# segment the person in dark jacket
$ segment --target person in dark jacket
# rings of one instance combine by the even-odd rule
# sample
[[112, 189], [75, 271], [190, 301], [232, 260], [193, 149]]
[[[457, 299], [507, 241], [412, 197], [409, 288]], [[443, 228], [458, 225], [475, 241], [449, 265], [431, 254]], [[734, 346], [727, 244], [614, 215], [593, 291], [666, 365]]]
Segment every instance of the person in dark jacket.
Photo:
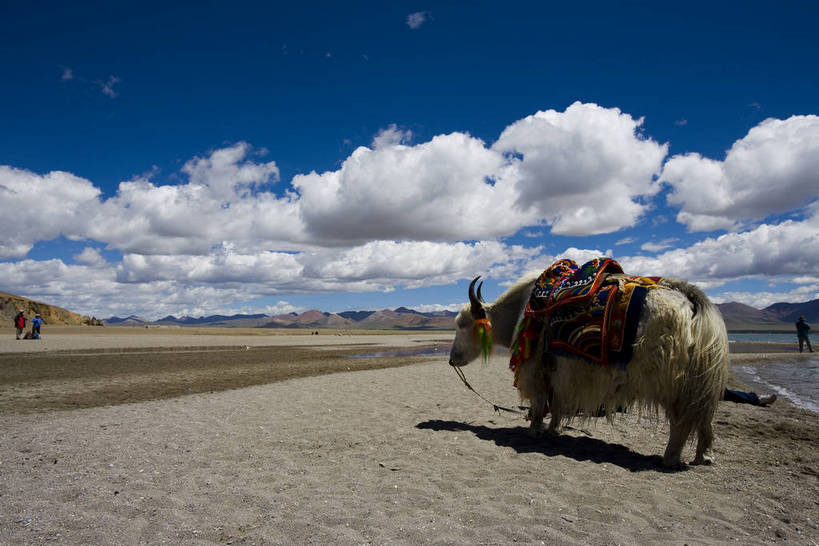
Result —
[[726, 388], [723, 396], [723, 400], [738, 403], [745, 403], [757, 406], [766, 406], [776, 401], [776, 394], [765, 395], [761, 396], [754, 392], [747, 392], [732, 390]]
[[804, 317], [800, 316], [796, 324], [797, 334], [799, 346], [799, 353], [803, 352], [803, 347], [806, 343], [810, 352], [814, 352], [810, 343], [809, 336], [810, 326], [805, 322]]
[[26, 323], [26, 319], [24, 314], [22, 310], [19, 310], [18, 314], [14, 317], [13, 322], [16, 329], [16, 338], [18, 341], [21, 337], [25, 328]]

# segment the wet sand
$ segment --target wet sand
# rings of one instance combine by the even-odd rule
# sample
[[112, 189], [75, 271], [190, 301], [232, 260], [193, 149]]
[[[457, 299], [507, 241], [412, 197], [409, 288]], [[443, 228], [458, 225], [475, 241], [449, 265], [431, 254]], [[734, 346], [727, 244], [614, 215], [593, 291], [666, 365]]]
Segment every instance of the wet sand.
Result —
[[[525, 433], [526, 421], [516, 414], [499, 414], [464, 387], [446, 363], [446, 355], [380, 358], [347, 358], [392, 347], [447, 346], [451, 333], [303, 335], [291, 331], [272, 333], [196, 331], [162, 332], [105, 328], [106, 332], [52, 330], [42, 341], [15, 341], [10, 329], [0, 341], [0, 543], [328, 544], [456, 544], [769, 543], [785, 541], [808, 545], [819, 541], [819, 416], [779, 402], [768, 408], [722, 403], [715, 424], [717, 464], [668, 473], [658, 466], [668, 430], [662, 419], [624, 415], [614, 422], [577, 423], [557, 440], [533, 440]], [[464, 369], [471, 383], [487, 398], [508, 407], [517, 403], [505, 357], [497, 356], [488, 364], [476, 363]], [[769, 350], [764, 354], [735, 352], [731, 360], [781, 358]], [[18, 349], [39, 343], [37, 352]], [[684, 457], [694, 457], [691, 444]]]
[[447, 352], [449, 343], [446, 333], [418, 334], [330, 334], [314, 336], [302, 333], [256, 335], [226, 330], [211, 335], [207, 331], [180, 329], [154, 334], [142, 328], [99, 329], [62, 328], [38, 341], [16, 341], [13, 336], [4, 336], [0, 347], [0, 413], [24, 413], [96, 407], [170, 398], [198, 393], [210, 393], [335, 372], [403, 366], [430, 360], [416, 357], [349, 358], [356, 355], [417, 347], [437, 347]]

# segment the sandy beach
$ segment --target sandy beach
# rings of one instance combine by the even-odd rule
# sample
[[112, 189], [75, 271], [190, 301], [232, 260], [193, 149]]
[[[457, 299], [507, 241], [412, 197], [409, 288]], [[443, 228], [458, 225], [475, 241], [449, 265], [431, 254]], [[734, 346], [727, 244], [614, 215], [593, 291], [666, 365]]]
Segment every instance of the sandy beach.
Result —
[[[559, 440], [532, 440], [526, 433], [527, 422], [518, 414], [500, 414], [465, 388], [446, 363], [450, 333], [332, 333], [314, 336], [301, 332], [53, 328], [39, 341], [15, 341], [11, 329], [0, 329], [0, 543], [9, 544], [588, 544], [819, 543], [819, 416], [780, 401], [766, 408], [722, 402], [715, 424], [716, 465], [666, 472], [658, 465], [668, 430], [662, 419], [627, 414], [610, 424], [602, 420], [575, 423]], [[506, 358], [498, 355], [487, 364], [475, 363], [464, 369], [469, 380], [482, 395], [506, 407], [518, 404]], [[428, 356], [349, 358], [354, 355], [437, 345], [444, 352]], [[796, 358], [800, 355], [736, 351], [731, 360]], [[688, 445], [683, 457], [693, 459], [693, 445]]]

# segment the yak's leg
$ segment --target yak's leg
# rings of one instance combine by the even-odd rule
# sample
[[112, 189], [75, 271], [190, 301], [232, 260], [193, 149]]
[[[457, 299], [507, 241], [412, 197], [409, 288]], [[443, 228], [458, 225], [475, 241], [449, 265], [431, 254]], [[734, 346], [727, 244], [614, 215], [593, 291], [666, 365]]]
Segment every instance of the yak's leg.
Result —
[[562, 419], [562, 415], [558, 412], [552, 410], [552, 415], [549, 426], [547, 432], [549, 435], [555, 437], [559, 436], [562, 429], [561, 423]]
[[[549, 384], [546, 374], [545, 361], [540, 358], [533, 358], [524, 362], [516, 372], [516, 384], [523, 398], [530, 401], [529, 417], [530, 421], [529, 434], [536, 437], [542, 435], [544, 430], [543, 421], [545, 414], [549, 412]], [[548, 358], [543, 355], [543, 359]]]
[[708, 465], [712, 464], [714, 460], [712, 449], [713, 439], [713, 433], [711, 421], [708, 421], [701, 424], [698, 428], [698, 440], [695, 459], [693, 460], [691, 464], [697, 465], [701, 464]]
[[562, 430], [563, 418], [564, 412], [560, 401], [553, 392], [550, 405], [551, 417], [547, 432], [548, 435], [554, 437], [558, 437]]
[[531, 406], [529, 410], [530, 425], [529, 432], [532, 436], [538, 436], [542, 435], [544, 430], [543, 421], [547, 399], [546, 393], [539, 393], [531, 397]]
[[687, 440], [692, 428], [692, 424], [686, 420], [681, 421], [683, 422], [675, 421], [671, 422], [669, 439], [662, 462], [663, 466], [667, 468], [678, 467], [682, 465], [681, 458], [682, 450]]

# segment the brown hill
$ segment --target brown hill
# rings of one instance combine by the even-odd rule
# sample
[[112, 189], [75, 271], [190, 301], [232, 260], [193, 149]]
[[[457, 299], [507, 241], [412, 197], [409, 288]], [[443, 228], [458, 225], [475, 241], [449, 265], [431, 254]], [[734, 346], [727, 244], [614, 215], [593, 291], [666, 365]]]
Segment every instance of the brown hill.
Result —
[[373, 313], [359, 322], [360, 325], [372, 329], [390, 328], [409, 329], [443, 329], [448, 330], [454, 328], [454, 323], [452, 318], [447, 316], [430, 316], [415, 312], [405, 311], [380, 310]]
[[326, 313], [313, 309], [304, 312], [300, 314], [293, 313], [273, 316], [271, 319], [265, 321], [262, 327], [269, 328], [346, 328], [354, 325], [354, 321], [347, 319], [336, 314]]
[[11, 325], [15, 315], [22, 310], [28, 320], [39, 314], [46, 325], [102, 325], [102, 322], [94, 318], [77, 314], [62, 308], [6, 293], [0, 291], [0, 318], [3, 324]]
[[760, 310], [744, 304], [736, 302], [731, 302], [723, 304], [716, 304], [722, 315], [728, 330], [750, 330], [773, 329], [775, 330], [784, 329], [787, 325], [782, 322], [778, 316], [765, 310]]
[[795, 322], [800, 316], [804, 317], [807, 322], [819, 322], [819, 299], [809, 301], [800, 303], [777, 303], [765, 308], [765, 311], [775, 315], [781, 320], [790, 323]]
[[449, 316], [432, 316], [408, 310], [399, 311], [385, 310], [360, 313], [364, 318], [357, 320], [334, 313], [327, 313], [313, 309], [299, 314], [293, 313], [274, 316], [264, 322], [262, 327], [271, 328], [316, 328], [389, 330], [390, 329], [437, 329], [448, 330], [453, 328], [453, 319]]

